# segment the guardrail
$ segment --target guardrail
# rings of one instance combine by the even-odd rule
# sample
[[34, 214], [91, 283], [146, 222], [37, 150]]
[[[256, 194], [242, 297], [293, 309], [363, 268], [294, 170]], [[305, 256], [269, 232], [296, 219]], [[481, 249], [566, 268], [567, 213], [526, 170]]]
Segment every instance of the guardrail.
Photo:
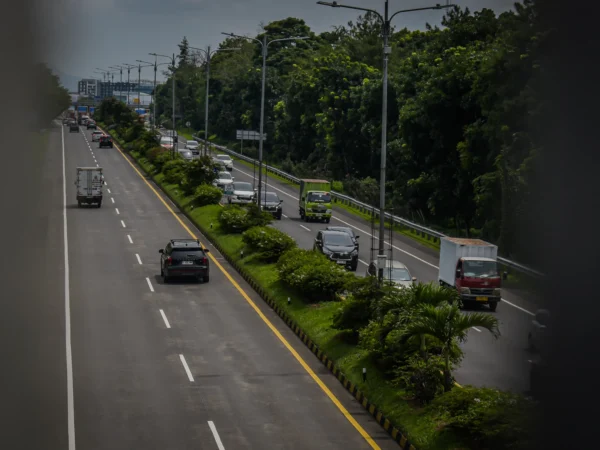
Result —
[[[440, 238], [447, 237], [447, 235], [395, 215], [389, 213], [385, 213], [385, 218], [397, 224], [415, 231], [424, 238], [438, 242]], [[366, 214], [374, 214], [377, 219], [379, 216], [379, 208], [372, 206], [348, 196], [331, 190], [331, 195], [334, 201], [350, 206]], [[544, 276], [544, 274], [532, 268], [505, 258], [498, 257], [498, 262], [505, 266], [527, 275], [539, 278]], [[258, 164], [258, 161], [238, 153], [225, 147], [209, 142], [209, 145], [234, 157], [249, 163]], [[296, 184], [300, 184], [300, 179], [277, 168], [263, 164], [267, 171]], [[199, 142], [204, 142], [204, 139], [192, 134], [192, 137]]]

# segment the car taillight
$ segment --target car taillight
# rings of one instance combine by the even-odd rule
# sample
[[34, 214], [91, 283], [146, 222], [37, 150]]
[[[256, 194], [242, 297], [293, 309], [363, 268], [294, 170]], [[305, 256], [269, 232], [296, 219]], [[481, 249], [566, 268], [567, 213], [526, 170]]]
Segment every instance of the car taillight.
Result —
[[172, 263], [172, 258], [170, 257], [168, 257], [166, 261], [167, 266], [168, 265], [171, 265]]
[[202, 264], [206, 265], [208, 263], [208, 259], [205, 257], [203, 257], [202, 260]]

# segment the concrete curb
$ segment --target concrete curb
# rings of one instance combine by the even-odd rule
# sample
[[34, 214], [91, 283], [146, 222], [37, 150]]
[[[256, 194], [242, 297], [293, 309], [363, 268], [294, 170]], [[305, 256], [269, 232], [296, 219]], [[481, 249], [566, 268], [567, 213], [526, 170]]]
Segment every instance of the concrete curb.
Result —
[[[192, 218], [190, 214], [155, 180], [155, 176], [146, 172], [128, 152], [118, 143], [117, 139], [113, 137], [113, 141], [118, 145], [122, 151], [142, 172], [147, 174], [161, 191], [165, 195], [171, 200], [186, 217], [213, 245], [223, 256], [228, 262], [286, 324], [338, 380], [344, 387], [362, 406], [392, 438], [404, 450], [418, 450], [399, 429], [399, 428], [390, 422], [375, 404], [371, 403], [363, 393], [342, 373], [334, 363], [310, 338], [300, 327], [275, 301], [245, 269], [241, 264], [230, 256], [216, 239], [210, 236], [210, 232], [206, 230]], [[109, 131], [101, 130], [104, 132], [112, 136]]]

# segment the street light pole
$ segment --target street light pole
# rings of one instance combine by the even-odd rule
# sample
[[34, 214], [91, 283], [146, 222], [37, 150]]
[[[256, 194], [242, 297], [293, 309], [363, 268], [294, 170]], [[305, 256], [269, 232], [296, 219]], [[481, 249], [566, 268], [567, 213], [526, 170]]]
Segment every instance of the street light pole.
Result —
[[154, 76], [153, 93], [152, 97], [153, 109], [153, 129], [157, 128], [156, 127], [156, 88], [157, 68], [158, 64], [157, 63], [157, 58], [155, 55], [155, 61], [154, 63], [150, 63], [146, 61], [138, 60], [136, 61], [150, 65], [148, 66], [143, 66], [145, 67], [149, 67], [153, 66], [154, 68]]
[[131, 104], [130, 103], [130, 70], [136, 66], [127, 63], [123, 63], [127, 68], [128, 72], [127, 85], [127, 105]]
[[122, 84], [123, 80], [122, 79], [123, 71], [123, 67], [121, 66], [110, 66], [110, 68], [114, 69], [118, 69], [120, 72], [120, 88], [119, 90], [120, 94], [120, 98], [122, 98]]
[[175, 135], [176, 131], [175, 122], [175, 68], [176, 70], [175, 61], [175, 54], [171, 57], [155, 53], [148, 53], [151, 55], [157, 57], [161, 57], [166, 58], [171, 60], [172, 64], [172, 127], [173, 135], [172, 133], [173, 145], [172, 156], [174, 159], [175, 151], [175, 145], [178, 145], [178, 140]]
[[200, 48], [190, 47], [188, 48], [195, 50], [200, 51], [204, 53], [206, 57], [206, 83], [205, 106], [205, 128], [204, 132], [205, 136], [204, 155], [207, 156], [208, 154], [208, 142], [209, 110], [209, 100], [210, 78], [210, 70], [211, 56], [217, 52], [222, 51], [236, 51], [242, 48], [218, 49], [212, 52], [209, 45], [206, 50]]
[[267, 42], [267, 36], [265, 31], [262, 40], [245, 36], [237, 35], [230, 33], [226, 33], [222, 32], [222, 34], [233, 37], [241, 38], [255, 41], [261, 44], [262, 52], [262, 75], [260, 125], [259, 152], [259, 172], [257, 205], [260, 211], [262, 200], [262, 170], [263, 152], [264, 130], [264, 113], [266, 74], [266, 61], [269, 45], [275, 42], [303, 40], [310, 39], [307, 36], [276, 39]]
[[380, 199], [379, 230], [379, 242], [378, 255], [385, 255], [384, 245], [385, 239], [385, 188], [386, 166], [387, 140], [387, 119], [388, 85], [388, 60], [392, 50], [389, 44], [389, 39], [391, 31], [391, 20], [398, 14], [417, 11], [430, 10], [439, 10], [455, 6], [447, 3], [444, 5], [437, 4], [434, 6], [409, 9], [397, 11], [389, 18], [389, 0], [385, 0], [384, 16], [375, 10], [347, 5], [340, 4], [336, 2], [330, 2], [318, 1], [317, 4], [336, 8], [344, 8], [358, 10], [373, 13], [380, 20], [382, 28], [383, 46], [383, 63], [382, 67], [383, 77], [382, 82], [383, 86], [382, 111], [381, 153], [380, 172]]

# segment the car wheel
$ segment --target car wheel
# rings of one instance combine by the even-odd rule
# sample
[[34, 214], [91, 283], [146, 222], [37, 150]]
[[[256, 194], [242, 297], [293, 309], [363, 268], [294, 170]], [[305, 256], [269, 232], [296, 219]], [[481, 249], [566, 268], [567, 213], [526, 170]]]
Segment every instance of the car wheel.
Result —
[[497, 308], [497, 302], [490, 302], [489, 305], [490, 311], [495, 312]]
[[325, 221], [328, 225], [329, 224], [331, 219], [330, 218], [326, 218]]
[[208, 283], [210, 280], [210, 279], [209, 275], [207, 275], [203, 277], [203, 281], [204, 283]]
[[282, 220], [282, 214], [280, 214], [277, 216], [277, 220]]
[[353, 264], [351, 267], [351, 271], [356, 272], [357, 270], [358, 264]]

